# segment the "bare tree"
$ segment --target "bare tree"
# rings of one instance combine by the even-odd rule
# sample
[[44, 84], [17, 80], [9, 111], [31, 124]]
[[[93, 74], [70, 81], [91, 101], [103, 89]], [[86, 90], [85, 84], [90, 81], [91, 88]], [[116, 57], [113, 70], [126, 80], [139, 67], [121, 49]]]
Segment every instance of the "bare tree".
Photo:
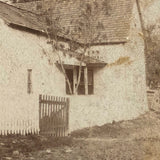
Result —
[[[63, 25], [61, 24], [61, 20], [63, 17], [62, 18], [60, 12], [61, 7], [58, 5], [62, 2], [66, 0], [43, 0], [42, 3], [42, 14], [44, 17], [47, 25], [48, 26], [44, 29], [50, 42], [51, 42], [53, 55], [55, 52], [58, 56], [62, 72], [64, 74], [67, 84], [68, 85], [70, 94], [74, 94], [68, 77], [67, 76], [59, 51], [60, 51], [65, 54], [66, 51], [59, 46], [58, 43], [59, 39], [59, 35], [62, 35], [66, 37], [69, 37], [70, 41], [69, 43], [70, 47], [69, 51], [76, 53], [77, 49], [81, 50], [80, 51], [80, 52], [76, 54], [76, 59], [77, 57], [80, 62], [78, 72], [78, 77], [77, 84], [75, 87], [75, 93], [77, 93], [81, 78], [82, 68], [82, 64], [84, 60], [86, 52], [88, 51], [93, 43], [99, 39], [100, 35], [100, 31], [104, 29], [102, 23], [98, 21], [98, 17], [101, 12], [100, 11], [99, 7], [103, 6], [99, 6], [97, 2], [93, 1], [90, 2], [90, 3], [79, 0], [77, 0], [79, 16], [79, 18], [75, 19], [74, 19], [69, 23], [73, 23], [75, 25], [71, 28], [69, 27], [64, 29]], [[108, 5], [106, 5], [106, 1], [105, 1], [104, 5], [104, 9], [106, 13], [106, 6], [108, 10]], [[78, 41], [81, 40], [81, 44], [75, 42], [77, 42]]]

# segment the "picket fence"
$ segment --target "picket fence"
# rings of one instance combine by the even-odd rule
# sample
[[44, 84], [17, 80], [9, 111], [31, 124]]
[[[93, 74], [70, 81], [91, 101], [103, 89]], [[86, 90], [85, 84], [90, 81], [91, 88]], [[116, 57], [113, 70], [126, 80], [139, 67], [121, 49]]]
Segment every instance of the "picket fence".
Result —
[[5, 121], [5, 120], [0, 123], [1, 130], [0, 131], [0, 135], [4, 135], [17, 134], [15, 135], [19, 134], [22, 135], [35, 134], [39, 134], [39, 130], [37, 125], [36, 124], [33, 119], [31, 120], [19, 120], [21, 119], [17, 120]]
[[[52, 135], [58, 137], [66, 136], [68, 134], [69, 122], [69, 99], [67, 98], [61, 97], [57, 97], [46, 95], [40, 95], [39, 98], [39, 106], [38, 108], [38, 103], [34, 103], [37, 104], [37, 107], [34, 106], [29, 108], [19, 110], [12, 107], [8, 108], [3, 107], [1, 108], [0, 117], [0, 135], [12, 135], [10, 134], [17, 135], [40, 134]], [[34, 110], [32, 109], [30, 108], [34, 108]]]

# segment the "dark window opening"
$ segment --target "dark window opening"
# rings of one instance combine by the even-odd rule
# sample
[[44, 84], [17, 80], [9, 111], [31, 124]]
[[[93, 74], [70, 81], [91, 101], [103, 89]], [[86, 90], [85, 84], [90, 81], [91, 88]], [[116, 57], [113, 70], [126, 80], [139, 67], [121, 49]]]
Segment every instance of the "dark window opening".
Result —
[[27, 93], [30, 94], [32, 93], [32, 69], [28, 69], [28, 80]]
[[[66, 69], [65, 71], [70, 83], [72, 91], [73, 93], [73, 70], [71, 69]], [[70, 92], [68, 83], [66, 81], [66, 94], [72, 94]]]
[[[84, 69], [82, 68], [81, 72], [81, 76], [79, 85], [78, 90], [78, 95], [84, 95], [85, 94], [85, 90], [84, 77]], [[80, 73], [79, 72], [79, 68], [77, 68], [77, 73]], [[78, 74], [77, 75], [77, 80], [78, 78]]]
[[88, 93], [89, 95], [93, 94], [94, 89], [92, 88], [94, 87], [93, 84], [93, 70], [89, 69], [88, 70]]
[[[78, 87], [77, 94], [79, 95], [83, 95], [87, 94], [85, 95], [89, 94], [90, 95], [94, 93], [93, 77], [93, 69], [88, 69], [87, 74], [88, 72], [87, 76], [87, 80], [88, 80], [86, 84], [85, 85], [84, 69], [82, 66], [81, 75], [80, 82]], [[72, 85], [74, 85], [74, 81], [75, 81], [77, 82], [78, 80], [79, 67], [77, 67], [76, 70], [76, 72], [73, 72], [73, 69], [66, 69], [66, 74], [70, 82], [71, 87], [72, 91], [73, 94], [73, 88], [75, 88], [77, 84], [77, 83], [75, 83], [75, 87]], [[66, 94], [71, 94], [69, 90], [69, 87], [66, 81]], [[77, 79], [75, 80], [74, 80], [74, 76]], [[77, 74], [78, 75], [73, 75], [73, 74]], [[84, 86], [87, 85], [87, 87]]]

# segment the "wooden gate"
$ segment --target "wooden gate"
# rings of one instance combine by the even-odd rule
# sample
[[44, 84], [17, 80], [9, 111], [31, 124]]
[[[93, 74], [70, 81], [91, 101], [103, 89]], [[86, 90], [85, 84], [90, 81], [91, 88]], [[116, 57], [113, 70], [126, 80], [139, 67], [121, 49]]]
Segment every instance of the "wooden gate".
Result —
[[66, 136], [69, 128], [69, 98], [59, 97], [50, 96], [46, 95], [40, 95], [39, 98], [39, 118], [40, 134], [52, 135], [57, 137], [61, 137]]

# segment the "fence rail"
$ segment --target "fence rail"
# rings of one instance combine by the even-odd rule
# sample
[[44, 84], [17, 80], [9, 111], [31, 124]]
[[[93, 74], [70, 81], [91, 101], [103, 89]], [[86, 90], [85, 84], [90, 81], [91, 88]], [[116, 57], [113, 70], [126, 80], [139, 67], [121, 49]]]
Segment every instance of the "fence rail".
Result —
[[39, 132], [38, 125], [37, 127], [35, 123], [34, 122], [33, 124], [34, 120], [16, 120], [12, 119], [14, 120], [8, 121], [5, 120], [0, 123], [1, 128], [0, 131], [0, 135], [8, 135], [12, 134], [14, 135], [18, 134], [23, 135], [34, 134], [38, 134]]
[[39, 118], [40, 134], [44, 134], [51, 135], [58, 137], [62, 137], [67, 135], [68, 130], [69, 126], [69, 99], [67, 98], [61, 97], [57, 97], [46, 95], [40, 95], [39, 98]]

